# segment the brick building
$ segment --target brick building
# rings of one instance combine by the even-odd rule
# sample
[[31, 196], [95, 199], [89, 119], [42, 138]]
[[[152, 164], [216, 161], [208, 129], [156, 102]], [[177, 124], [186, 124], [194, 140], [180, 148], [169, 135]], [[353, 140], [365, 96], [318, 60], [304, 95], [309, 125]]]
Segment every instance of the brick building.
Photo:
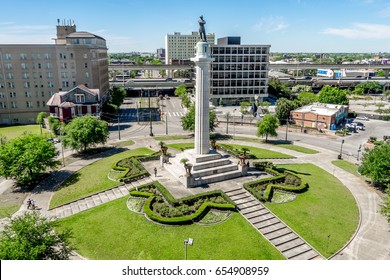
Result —
[[291, 111], [290, 116], [293, 122], [297, 125], [304, 127], [308, 127], [320, 129], [333, 129], [340, 124], [347, 118], [348, 114], [348, 106], [342, 105], [332, 104], [328, 104], [314, 103], [295, 110]]

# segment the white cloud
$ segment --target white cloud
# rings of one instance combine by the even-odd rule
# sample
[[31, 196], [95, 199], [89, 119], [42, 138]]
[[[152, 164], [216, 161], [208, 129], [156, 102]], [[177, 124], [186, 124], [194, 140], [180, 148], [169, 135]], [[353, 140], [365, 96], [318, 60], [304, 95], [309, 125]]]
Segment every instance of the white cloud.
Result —
[[384, 17], [390, 17], [390, 5], [389, 5], [385, 7], [379, 12], [379, 16]]
[[253, 26], [253, 30], [257, 32], [266, 32], [268, 33], [280, 31], [286, 29], [289, 25], [284, 19], [283, 17], [279, 16], [270, 16], [262, 18], [261, 17], [260, 21]]
[[326, 28], [321, 32], [322, 34], [339, 36], [350, 39], [390, 39], [390, 25], [375, 24], [359, 23], [354, 23], [352, 27], [338, 28]]
[[0, 41], [4, 44], [39, 44], [52, 43], [56, 33], [55, 27], [48, 25], [19, 25], [14, 22], [0, 22]]

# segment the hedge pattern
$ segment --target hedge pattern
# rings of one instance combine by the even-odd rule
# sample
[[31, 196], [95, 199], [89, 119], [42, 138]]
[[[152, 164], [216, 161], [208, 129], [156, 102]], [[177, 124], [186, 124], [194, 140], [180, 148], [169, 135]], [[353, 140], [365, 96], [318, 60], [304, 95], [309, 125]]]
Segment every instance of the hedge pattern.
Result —
[[[167, 189], [157, 181], [137, 187], [139, 189], [130, 191], [130, 195], [145, 197], [147, 198], [143, 208], [145, 214], [152, 220], [159, 223], [173, 225], [181, 225], [190, 224], [199, 221], [207, 214], [210, 209], [215, 209], [229, 211], [235, 211], [236, 207], [234, 203], [226, 194], [221, 191], [212, 191], [205, 193], [194, 195], [180, 199], [175, 199]], [[157, 198], [156, 194], [149, 191], [143, 191], [143, 189], [149, 189], [154, 187], [162, 196], [165, 201], [173, 207], [175, 207], [181, 204], [194, 204], [197, 200], [207, 198], [221, 196], [227, 203], [215, 203], [208, 201], [203, 202], [197, 210], [193, 214], [176, 217], [164, 217], [160, 215], [153, 210], [153, 204], [156, 202]]]
[[121, 182], [128, 182], [132, 181], [137, 180], [150, 175], [148, 171], [145, 169], [141, 163], [141, 161], [144, 161], [153, 160], [160, 155], [155, 153], [154, 154], [147, 156], [135, 156], [123, 159], [113, 164], [112, 169], [116, 171], [126, 172], [125, 173], [119, 180]]
[[[264, 202], [271, 201], [275, 189], [277, 189], [290, 192], [299, 193], [305, 192], [309, 186], [307, 182], [302, 178], [298, 175], [289, 171], [284, 171], [284, 173], [280, 173], [279, 171], [274, 168], [268, 168], [264, 168], [266, 172], [274, 176], [274, 177], [255, 180], [244, 184], [244, 188], [250, 192], [254, 196], [259, 200]], [[256, 168], [256, 164], [262, 168], [267, 164], [257, 164], [255, 161], [253, 164]]]

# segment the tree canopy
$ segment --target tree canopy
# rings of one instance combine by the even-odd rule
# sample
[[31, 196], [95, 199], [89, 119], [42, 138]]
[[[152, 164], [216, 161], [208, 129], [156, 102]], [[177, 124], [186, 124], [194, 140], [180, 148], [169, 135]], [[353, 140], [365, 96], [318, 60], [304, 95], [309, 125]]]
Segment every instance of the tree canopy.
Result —
[[94, 146], [97, 144], [103, 144], [107, 141], [109, 134], [108, 126], [107, 122], [99, 120], [92, 116], [84, 116], [73, 119], [67, 126], [66, 125], [63, 139], [63, 143], [65, 147], [70, 147], [74, 150], [79, 150], [86, 151], [89, 147]]
[[340, 89], [336, 87], [332, 87], [327, 85], [323, 87], [319, 93], [318, 97], [318, 101], [322, 103], [328, 104], [332, 104], [349, 105], [348, 92], [347, 90], [340, 90]]
[[293, 100], [290, 100], [286, 98], [281, 98], [277, 100], [276, 105], [275, 113], [277, 118], [282, 121], [283, 120], [284, 121], [290, 118], [290, 113], [291, 111], [296, 109], [299, 107], [299, 103]]
[[72, 249], [70, 246], [71, 231], [67, 229], [60, 231], [56, 228], [57, 224], [57, 221], [40, 216], [39, 212], [26, 212], [22, 215], [11, 219], [10, 224], [4, 226], [4, 230], [0, 235], [0, 259], [5, 260], [64, 260], [69, 258]]
[[[193, 104], [191, 104], [186, 115], [181, 119], [182, 125], [183, 130], [192, 131], [196, 130], [195, 129], [195, 105]], [[216, 126], [217, 126], [216, 121], [216, 115], [214, 111], [210, 109], [209, 114], [209, 125], [210, 131], [214, 131]]]
[[53, 143], [50, 142], [40, 136], [32, 134], [28, 134], [11, 140], [0, 146], [0, 176], [14, 179], [23, 185], [28, 184], [37, 179], [43, 171], [44, 171], [48, 168], [55, 168], [61, 163], [55, 159], [58, 153]]
[[381, 145], [376, 146], [372, 149], [365, 151], [362, 158], [362, 164], [360, 168], [360, 173], [367, 176], [373, 181], [378, 183], [387, 188], [390, 186], [390, 143], [385, 143]]
[[257, 127], [258, 125], [257, 136], [260, 137], [266, 137], [265, 141], [267, 142], [268, 140], [268, 135], [273, 136], [277, 136], [276, 128], [277, 129], [279, 125], [279, 123], [278, 118], [274, 115], [267, 114], [258, 122]]
[[279, 79], [278, 78], [270, 77], [268, 83], [268, 93], [271, 94], [282, 97], [289, 98], [291, 97], [291, 91], [287, 83], [281, 83]]
[[298, 95], [298, 100], [301, 106], [304, 106], [318, 101], [318, 96], [312, 92], [300, 92]]

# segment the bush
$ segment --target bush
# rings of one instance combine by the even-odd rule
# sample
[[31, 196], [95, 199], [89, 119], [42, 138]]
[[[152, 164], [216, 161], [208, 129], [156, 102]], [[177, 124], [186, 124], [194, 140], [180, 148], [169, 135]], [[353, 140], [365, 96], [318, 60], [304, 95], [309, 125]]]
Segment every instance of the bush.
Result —
[[263, 171], [267, 168], [271, 168], [272, 170], [273, 164], [273, 163], [269, 161], [262, 161], [258, 162], [253, 162], [252, 165], [257, 169], [261, 171]]

